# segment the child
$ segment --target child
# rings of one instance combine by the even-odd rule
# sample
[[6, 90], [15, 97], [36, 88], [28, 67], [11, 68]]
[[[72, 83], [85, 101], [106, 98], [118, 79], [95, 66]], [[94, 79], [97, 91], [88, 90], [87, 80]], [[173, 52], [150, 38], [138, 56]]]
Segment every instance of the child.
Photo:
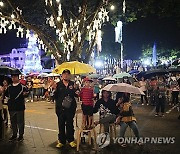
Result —
[[90, 85], [91, 83], [93, 81], [88, 78], [86, 78], [83, 80], [84, 86], [81, 90], [80, 95], [80, 97], [82, 101], [82, 105], [83, 117], [83, 121], [82, 123], [83, 129], [90, 129], [92, 128], [93, 118], [93, 106], [94, 104], [93, 99], [94, 95], [93, 88], [92, 89]]

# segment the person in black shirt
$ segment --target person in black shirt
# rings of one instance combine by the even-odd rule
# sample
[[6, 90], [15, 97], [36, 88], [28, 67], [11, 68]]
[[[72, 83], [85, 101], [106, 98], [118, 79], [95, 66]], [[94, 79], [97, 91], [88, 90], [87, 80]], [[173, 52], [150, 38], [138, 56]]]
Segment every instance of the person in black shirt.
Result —
[[102, 93], [102, 98], [97, 101], [94, 107], [94, 113], [97, 113], [99, 110], [100, 117], [99, 121], [97, 121], [96, 120], [95, 125], [99, 124], [103, 124], [104, 126], [104, 130], [105, 132], [109, 132], [109, 124], [115, 122], [116, 118], [116, 116], [119, 112], [119, 111], [114, 100], [111, 99], [111, 92], [103, 90]]
[[58, 142], [56, 146], [57, 148], [61, 148], [62, 147], [66, 144], [66, 140], [68, 141], [70, 146], [74, 148], [75, 146], [76, 148], [76, 144], [74, 141], [74, 131], [73, 120], [75, 113], [77, 104], [76, 103], [75, 96], [77, 96], [76, 93], [74, 86], [74, 82], [70, 81], [70, 71], [66, 69], [66, 70], [63, 71], [62, 76], [62, 80], [53, 86], [54, 89], [56, 89], [54, 95], [54, 96], [56, 103], [56, 114], [58, 118], [59, 133], [58, 136]]
[[11, 141], [12, 141], [16, 140], [17, 136], [18, 131], [19, 132], [19, 136], [18, 141], [22, 141], [23, 140], [24, 130], [24, 124], [25, 126], [24, 117], [25, 104], [24, 99], [25, 95], [27, 95], [27, 92], [25, 86], [22, 85], [19, 81], [19, 75], [15, 74], [14, 74], [10, 76], [12, 76], [12, 81], [13, 81], [12, 85], [10, 85], [7, 89], [5, 93], [5, 96], [9, 98], [8, 103], [8, 108], [10, 116], [11, 124], [12, 129], [13, 133], [12, 137], [8, 140]]

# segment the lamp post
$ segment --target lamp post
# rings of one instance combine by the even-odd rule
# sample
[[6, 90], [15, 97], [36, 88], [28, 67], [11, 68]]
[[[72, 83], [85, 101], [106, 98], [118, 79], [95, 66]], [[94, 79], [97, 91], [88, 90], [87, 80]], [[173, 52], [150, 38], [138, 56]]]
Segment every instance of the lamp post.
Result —
[[[120, 44], [120, 57], [121, 69], [121, 73], [123, 69], [123, 42], [122, 37], [123, 23], [122, 21], [118, 21], [117, 23], [117, 27], [115, 27], [115, 42], [121, 43]], [[126, 10], [125, 0], [123, 2], [123, 17], [125, 14], [125, 8]]]
[[120, 56], [121, 70], [123, 67], [123, 50], [122, 35], [122, 27], [123, 25], [122, 21], [118, 21], [117, 23], [117, 27], [115, 27], [115, 42], [121, 43], [120, 44]]

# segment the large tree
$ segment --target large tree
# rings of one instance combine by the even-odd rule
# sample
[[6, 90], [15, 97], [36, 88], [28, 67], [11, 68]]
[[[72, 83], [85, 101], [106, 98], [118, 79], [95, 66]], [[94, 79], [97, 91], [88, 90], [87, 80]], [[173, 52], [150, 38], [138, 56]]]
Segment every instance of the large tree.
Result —
[[[173, 48], [168, 48], [158, 47], [156, 50], [158, 58], [159, 59], [175, 60], [176, 59], [180, 57], [180, 49], [175, 49], [177, 48], [171, 49]], [[143, 45], [142, 50], [141, 60], [142, 59], [151, 59], [152, 57], [153, 52], [153, 48], [152, 45]]]
[[[0, 3], [0, 34], [2, 30], [5, 34], [7, 28], [11, 29], [17, 27], [17, 35], [20, 36], [25, 32], [27, 39], [30, 34], [30, 29], [38, 39], [38, 43], [40, 44], [42, 48], [49, 52], [53, 54], [56, 60], [60, 63], [67, 60], [67, 56], [71, 55], [70, 56], [70, 60], [76, 60], [83, 61], [87, 62], [90, 56], [94, 46], [100, 40], [96, 40], [101, 36], [100, 30], [103, 23], [108, 20], [110, 15], [110, 21], [114, 26], [118, 20], [123, 20], [123, 22], [132, 22], [140, 17], [144, 17], [148, 14], [156, 14], [160, 16], [167, 16], [173, 14], [175, 18], [179, 18], [178, 9], [174, 9], [175, 6], [178, 6], [178, 0], [170, 0], [162, 1], [150, 0], [146, 1], [142, 0], [126, 0], [126, 4], [124, 0], [30, 0], [32, 1], [24, 0], [3, 0]], [[115, 5], [116, 11], [108, 13], [110, 5]], [[81, 56], [83, 48], [86, 51], [85, 57]]]
[[7, 28], [11, 29], [17, 27], [17, 36], [21, 36], [25, 31], [27, 39], [30, 34], [30, 31], [32, 31], [38, 39], [38, 43], [44, 48], [53, 54], [55, 58], [59, 63], [66, 60], [69, 55], [71, 60], [82, 60], [81, 57], [82, 50], [84, 45], [86, 45], [86, 58], [85, 56], [84, 61], [88, 60], [91, 54], [93, 47], [97, 41], [98, 35], [101, 35], [100, 32], [101, 27], [104, 22], [109, 20], [108, 11], [107, 13], [106, 5], [108, 4], [106, 0], [60, 0], [30, 0], [32, 1], [18, 0], [14, 1], [10, 0], [4, 0], [4, 3], [1, 2], [1, 8], [0, 12], [1, 22], [1, 26], [0, 31], [3, 31], [5, 33]]

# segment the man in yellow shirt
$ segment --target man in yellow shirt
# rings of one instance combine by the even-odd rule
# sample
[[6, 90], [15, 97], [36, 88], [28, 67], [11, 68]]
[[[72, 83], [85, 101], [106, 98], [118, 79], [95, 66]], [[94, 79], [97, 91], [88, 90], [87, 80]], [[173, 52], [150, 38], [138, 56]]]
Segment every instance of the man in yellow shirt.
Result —
[[34, 98], [36, 95], [37, 98], [37, 102], [39, 100], [40, 96], [40, 80], [36, 77], [38, 76], [34, 76], [32, 80], [33, 82], [33, 92]]

